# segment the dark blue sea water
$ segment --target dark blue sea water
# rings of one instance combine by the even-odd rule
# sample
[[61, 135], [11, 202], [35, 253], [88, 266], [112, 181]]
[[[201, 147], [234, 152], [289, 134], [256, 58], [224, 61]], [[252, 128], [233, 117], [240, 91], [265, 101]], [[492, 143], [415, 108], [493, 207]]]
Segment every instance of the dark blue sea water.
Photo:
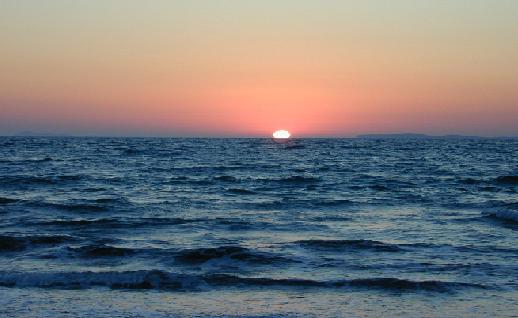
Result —
[[178, 316], [331, 317], [458, 317], [518, 317], [518, 139], [302, 139], [279, 143], [265, 139], [74, 138], [0, 137], [0, 317], [174, 317]]

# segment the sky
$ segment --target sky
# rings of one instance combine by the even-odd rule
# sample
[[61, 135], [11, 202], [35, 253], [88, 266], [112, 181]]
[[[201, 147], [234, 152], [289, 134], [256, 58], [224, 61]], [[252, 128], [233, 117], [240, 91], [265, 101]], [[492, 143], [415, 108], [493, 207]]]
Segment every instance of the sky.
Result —
[[260, 0], [160, 0], [148, 1], [126, 0], [0, 0], [0, 134], [7, 135], [27, 131], [42, 133], [84, 135], [187, 136], [269, 136], [275, 129], [287, 129], [295, 136], [353, 136], [358, 134], [415, 132], [433, 134], [464, 134], [489, 136], [518, 135], [518, 0]]

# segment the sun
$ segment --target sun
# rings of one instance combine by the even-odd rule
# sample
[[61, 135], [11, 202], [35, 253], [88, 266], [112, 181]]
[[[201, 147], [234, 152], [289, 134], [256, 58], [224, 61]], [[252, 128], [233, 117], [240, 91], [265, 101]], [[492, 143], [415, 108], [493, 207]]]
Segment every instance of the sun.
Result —
[[291, 135], [289, 131], [285, 130], [278, 130], [274, 132], [273, 133], [273, 138], [278, 139], [285, 139], [290, 138]]

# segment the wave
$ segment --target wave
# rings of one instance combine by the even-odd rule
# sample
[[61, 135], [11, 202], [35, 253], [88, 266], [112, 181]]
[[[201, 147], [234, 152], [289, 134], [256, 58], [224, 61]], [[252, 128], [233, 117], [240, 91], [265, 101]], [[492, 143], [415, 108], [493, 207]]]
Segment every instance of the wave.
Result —
[[35, 163], [52, 161], [53, 160], [51, 157], [45, 156], [47, 157], [39, 158], [31, 158], [11, 159], [0, 159], [0, 163], [22, 164], [29, 163]]
[[179, 184], [184, 184], [203, 185], [209, 185], [213, 184], [213, 181], [205, 179], [196, 179], [190, 178], [186, 176], [177, 176], [169, 178], [169, 183], [174, 185]]
[[103, 205], [98, 204], [78, 203], [55, 203], [46, 202], [42, 203], [38, 203], [35, 205], [47, 207], [55, 209], [76, 212], [103, 212], [108, 211], [108, 207]]
[[3, 204], [8, 204], [17, 202], [20, 200], [10, 198], [2, 197], [0, 197], [0, 205]]
[[307, 148], [303, 145], [297, 144], [293, 145], [289, 145], [289, 144], [285, 146], [284, 149], [302, 149]]
[[271, 264], [279, 264], [296, 262], [297, 261], [277, 254], [254, 250], [238, 246], [223, 246], [212, 248], [203, 248], [176, 250], [159, 248], [138, 248], [118, 247], [101, 243], [99, 244], [94, 244], [77, 247], [67, 247], [67, 250], [74, 255], [85, 258], [112, 257], [122, 257], [143, 254], [154, 257], [165, 256], [173, 256], [177, 263], [190, 265], [199, 264], [203, 264], [214, 260], [223, 261], [230, 265], [234, 262], [245, 262], [249, 264], [258, 264], [262, 265]]
[[284, 198], [280, 200], [261, 200], [238, 203], [241, 207], [248, 209], [261, 209], [272, 210], [283, 209], [287, 208], [308, 209], [320, 209], [324, 207], [331, 209], [334, 209], [357, 204], [358, 203], [347, 199], [334, 199], [312, 198], [308, 199], [304, 198]]
[[222, 176], [218, 176], [214, 177], [214, 180], [219, 181], [230, 182], [234, 182], [238, 180], [237, 178], [229, 175], [220, 175]]
[[173, 176], [175, 177], [170, 177], [169, 180], [172, 181], [179, 181], [186, 180], [190, 179], [186, 176]]
[[502, 202], [501, 206], [505, 208], [514, 209], [518, 210], [518, 202]]
[[259, 264], [269, 264], [277, 262], [285, 262], [289, 261], [287, 258], [277, 255], [265, 252], [255, 251], [239, 246], [220, 246], [222, 247], [208, 248], [186, 249], [178, 252], [175, 258], [179, 263], [194, 264], [201, 264], [216, 259], [223, 259], [223, 258], [240, 261]]
[[227, 192], [235, 194], [246, 195], [251, 195], [258, 194], [255, 192], [250, 190], [239, 188], [231, 188], [227, 189]]
[[2, 176], [2, 178], [0, 178], [0, 183], [7, 184], [7, 185], [20, 184], [52, 184], [56, 181], [51, 178], [47, 177], [27, 176]]
[[78, 200], [70, 202], [57, 202], [33, 201], [29, 203], [34, 206], [43, 207], [61, 210], [76, 212], [103, 212], [108, 211], [110, 207], [117, 205], [118, 206], [124, 205], [126, 206], [131, 204], [128, 200], [123, 197], [117, 197], [113, 198], [109, 197], [105, 197], [103, 198], [99, 198], [88, 200]]
[[176, 218], [154, 217], [144, 217], [140, 218], [108, 218], [86, 219], [81, 218], [69, 219], [62, 219], [48, 220], [35, 222], [36, 224], [41, 225], [68, 226], [92, 226], [103, 227], [126, 228], [133, 228], [145, 226], [160, 226], [177, 225], [189, 223], [206, 221], [206, 219], [192, 219]]
[[23, 250], [30, 245], [58, 245], [66, 242], [75, 241], [74, 237], [67, 235], [44, 235], [22, 236], [18, 236], [0, 235], [0, 251], [18, 251]]
[[[462, 209], [477, 210], [501, 211], [510, 210], [518, 210], [518, 201], [515, 200], [515, 198], [510, 196], [509, 199], [500, 200], [500, 199], [492, 199], [484, 201], [480, 200], [476, 201], [468, 201], [460, 202], [455, 199], [445, 203], [441, 204], [442, 207], [454, 210]], [[484, 212], [483, 215], [494, 214], [494, 212]], [[497, 196], [492, 196], [494, 198]]]
[[13, 185], [48, 185], [61, 183], [61, 182], [82, 180], [83, 176], [77, 175], [69, 175], [47, 176], [46, 177], [40, 176], [12, 175], [10, 176], [2, 176], [0, 179], [0, 184]]
[[459, 282], [441, 281], [436, 280], [420, 281], [416, 281], [404, 279], [392, 278], [368, 278], [366, 279], [354, 279], [349, 282], [349, 286], [359, 287], [389, 289], [406, 290], [418, 290], [441, 291], [448, 291], [453, 289], [466, 287], [473, 288], [486, 289], [487, 287], [479, 284]]
[[318, 207], [319, 206], [326, 206], [330, 207], [337, 206], [341, 206], [354, 204], [355, 202], [352, 201], [347, 199], [334, 199], [328, 200], [330, 199], [325, 199], [321, 200], [318, 199], [310, 201], [312, 204]]
[[465, 179], [460, 179], [459, 182], [463, 184], [471, 185], [484, 183], [484, 181], [482, 180], [477, 179], [473, 178], [463, 178]]
[[481, 191], [490, 192], [495, 192], [499, 190], [497, 187], [489, 186], [482, 186], [484, 187], [479, 187], [480, 192]]
[[205, 165], [197, 166], [192, 166], [174, 167], [168, 168], [167, 172], [168, 171], [172, 170], [176, 172], [181, 172], [190, 175], [200, 173], [205, 173], [203, 174], [211, 173], [215, 173], [219, 172], [220, 173], [226, 171], [233, 171], [247, 169], [253, 169], [258, 167], [254, 165], [248, 165], [241, 162], [235, 162], [234, 164], [230, 163], [227, 165], [217, 165], [203, 166]]
[[322, 181], [321, 178], [313, 176], [294, 174], [296, 175], [292, 175], [283, 177], [251, 177], [247, 179], [256, 182], [271, 183], [294, 184], [314, 184]]
[[369, 186], [369, 188], [373, 189], [373, 190], [382, 192], [383, 191], [390, 191], [390, 188], [386, 186], [378, 184], [373, 185]]
[[350, 217], [340, 216], [336, 216], [330, 215], [332, 216], [318, 216], [311, 218], [312, 221], [321, 222], [337, 222], [346, 221], [350, 221], [353, 219]]
[[282, 209], [286, 207], [292, 207], [295, 205], [292, 203], [287, 201], [277, 200], [259, 200], [255, 201], [255, 200], [251, 202], [245, 202], [238, 204], [242, 207], [246, 209], [261, 210], [273, 210]]
[[129, 202], [126, 198], [122, 197], [102, 197], [104, 198], [99, 198], [93, 199], [94, 202], [100, 204], [128, 204]]
[[129, 148], [124, 148], [120, 149], [122, 150], [121, 154], [126, 155], [138, 155], [147, 153], [145, 151], [141, 149]]
[[518, 222], [518, 211], [510, 210], [502, 210], [498, 211], [492, 212], [486, 214], [486, 216], [487, 216], [507, 221], [514, 222]]
[[83, 289], [97, 287], [108, 287], [114, 289], [152, 289], [178, 291], [191, 291], [202, 290], [208, 287], [237, 287], [248, 288], [267, 287], [338, 288], [362, 288], [404, 291], [415, 291], [419, 290], [441, 292], [447, 292], [463, 288], [471, 288], [488, 289], [484, 285], [468, 283], [432, 280], [426, 281], [418, 281], [395, 278], [368, 278], [360, 279], [323, 281], [307, 279], [289, 278], [248, 277], [225, 274], [194, 275], [173, 273], [157, 270], [142, 270], [138, 271], [76, 272], [0, 272], [0, 286], [11, 287], [68, 288]]
[[182, 276], [175, 277], [168, 273], [156, 270], [131, 271], [119, 272], [114, 271], [108, 272], [59, 272], [55, 273], [49, 272], [45, 273], [5, 272], [0, 272], [0, 286], [13, 287], [17, 287], [68, 288], [89, 288], [97, 286], [128, 289], [178, 289], [182, 287]]
[[293, 242], [295, 244], [302, 245], [300, 246], [316, 249], [328, 249], [339, 250], [348, 249], [369, 250], [373, 250], [387, 252], [394, 252], [403, 251], [400, 247], [396, 245], [384, 243], [379, 241], [369, 240], [328, 240], [314, 239], [312, 240], [301, 240]]
[[320, 178], [309, 176], [298, 175], [295, 175], [291, 176], [278, 179], [276, 180], [280, 182], [291, 183], [313, 183], [321, 181]]
[[50, 157], [48, 156], [41, 158], [32, 158], [24, 160], [24, 162], [32, 163], [45, 162], [52, 161], [54, 160]]
[[100, 218], [98, 219], [60, 219], [40, 221], [35, 222], [36, 224], [43, 225], [69, 226], [82, 226], [89, 225], [87, 226], [95, 225], [99, 226], [100, 225], [110, 225], [110, 226], [118, 224], [118, 222], [116, 219], [108, 218]]
[[215, 274], [204, 278], [208, 283], [214, 285], [228, 285], [232, 286], [237, 285], [256, 286], [305, 287], [338, 288], [343, 287], [368, 288], [372, 288], [389, 290], [408, 291], [422, 290], [433, 291], [450, 291], [457, 288], [467, 287], [484, 289], [487, 287], [477, 284], [442, 281], [433, 280], [425, 281], [415, 281], [406, 279], [392, 278], [371, 278], [344, 280], [320, 281], [316, 280], [287, 278], [288, 279], [256, 278], [242, 277], [224, 274]]
[[512, 175], [507, 175], [505, 176], [500, 176], [495, 179], [495, 182], [501, 184], [517, 185], [518, 183], [518, 176]]
[[216, 219], [206, 220], [209, 222], [213, 222], [218, 225], [222, 225], [228, 227], [228, 230], [249, 230], [260, 229], [265, 228], [273, 225], [270, 223], [258, 221], [253, 221], [255, 222], [240, 219], [224, 218], [214, 218]]
[[116, 247], [102, 244], [104, 245], [94, 245], [84, 246], [76, 248], [69, 247], [68, 250], [78, 254], [83, 257], [114, 257], [129, 256], [135, 254], [136, 250], [128, 248]]
[[272, 226], [270, 223], [258, 221], [249, 221], [240, 219], [224, 218], [194, 218], [190, 219], [177, 217], [142, 217], [140, 218], [69, 218], [45, 220], [39, 220], [30, 222], [31, 224], [45, 226], [96, 227], [103, 228], [107, 227], [114, 228], [134, 228], [152, 226], [170, 226], [194, 223], [201, 223], [217, 225], [228, 226], [235, 230], [244, 229], [263, 228], [266, 226]]
[[42, 162], [53, 161], [53, 158], [52, 158], [48, 156], [45, 156], [47, 157], [36, 159], [31, 160], [34, 162]]

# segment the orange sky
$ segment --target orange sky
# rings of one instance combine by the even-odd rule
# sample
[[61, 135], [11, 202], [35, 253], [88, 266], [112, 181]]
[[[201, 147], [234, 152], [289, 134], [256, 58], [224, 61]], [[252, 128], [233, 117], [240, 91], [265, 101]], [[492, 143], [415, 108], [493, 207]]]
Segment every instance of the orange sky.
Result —
[[42, 1], [9, 0], [0, 2], [0, 135], [28, 131], [64, 134], [111, 135], [264, 136], [279, 128], [289, 129], [295, 136], [350, 136], [363, 133], [400, 132], [417, 132], [440, 134], [518, 135], [518, 18], [518, 2], [481, 0], [419, 1], [408, 0], [378, 1], [284, 0], [246, 1], [115, 1]]

